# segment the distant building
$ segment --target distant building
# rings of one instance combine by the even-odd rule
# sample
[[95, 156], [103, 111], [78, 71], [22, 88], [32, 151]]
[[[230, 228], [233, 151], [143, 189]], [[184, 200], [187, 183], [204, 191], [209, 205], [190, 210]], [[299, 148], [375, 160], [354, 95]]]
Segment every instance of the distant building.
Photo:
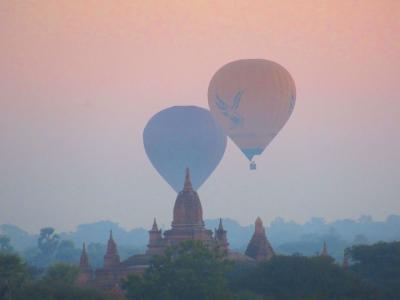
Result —
[[85, 243], [83, 243], [82, 251], [80, 259], [79, 270], [80, 268], [80, 273], [78, 277], [78, 283], [79, 285], [83, 285], [92, 280], [92, 270], [89, 263], [89, 260], [87, 252]]
[[347, 270], [349, 267], [350, 266], [349, 261], [349, 256], [347, 252], [346, 254], [346, 250], [343, 257], [343, 260], [342, 265], [343, 269]]
[[329, 256], [327, 246], [326, 241], [324, 241], [323, 246], [323, 248], [320, 254], [320, 256], [324, 256], [325, 257]]
[[250, 257], [251, 257], [257, 261], [267, 260], [271, 259], [274, 255], [274, 251], [273, 251], [272, 247], [266, 237], [265, 229], [262, 222], [258, 216], [255, 223], [255, 231], [247, 247], [245, 254]]
[[255, 231], [246, 251], [246, 254], [230, 251], [227, 235], [227, 231], [223, 228], [222, 220], [220, 219], [218, 228], [213, 231], [206, 229], [204, 224], [202, 206], [197, 192], [193, 190], [189, 171], [187, 168], [183, 189], [177, 196], [174, 207], [171, 228], [163, 233], [158, 226], [155, 218], [152, 227], [149, 231], [149, 240], [145, 254], [134, 255], [121, 262], [118, 254], [117, 245], [112, 236], [112, 231], [110, 234], [105, 255], [103, 268], [95, 270], [94, 275], [90, 267], [85, 245], [83, 247], [80, 264], [81, 274], [79, 278], [79, 284], [89, 284], [99, 288], [107, 289], [115, 291], [119, 291], [119, 284], [121, 280], [130, 274], [142, 274], [148, 266], [150, 258], [155, 255], [162, 255], [167, 247], [178, 245], [180, 242], [188, 240], [198, 240], [209, 246], [217, 247], [226, 252], [229, 258], [236, 261], [245, 261], [252, 262], [272, 259], [274, 252], [266, 237], [265, 231], [261, 219], [257, 218], [255, 225]]

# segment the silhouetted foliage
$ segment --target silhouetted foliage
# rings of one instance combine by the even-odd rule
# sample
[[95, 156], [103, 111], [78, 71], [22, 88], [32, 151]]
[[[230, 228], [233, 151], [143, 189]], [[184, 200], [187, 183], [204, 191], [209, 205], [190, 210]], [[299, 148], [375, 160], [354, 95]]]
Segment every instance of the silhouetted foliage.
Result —
[[136, 300], [159, 299], [191, 299], [262, 300], [380, 300], [378, 290], [371, 285], [364, 282], [351, 273], [338, 266], [331, 257], [278, 256], [269, 261], [258, 263], [236, 263], [232, 265], [217, 253], [201, 244], [190, 242], [168, 250], [165, 256], [156, 257], [149, 268], [142, 277], [136, 276], [130, 276], [123, 284], [129, 299]]
[[22, 290], [17, 292], [12, 300], [111, 300], [115, 298], [100, 291], [92, 289], [73, 286], [58, 281], [54, 282], [38, 281], [27, 284]]
[[0, 299], [3, 300], [110, 300], [114, 298], [102, 292], [91, 289], [79, 287], [75, 284], [77, 276], [79, 271], [77, 267], [65, 264], [58, 264], [48, 268], [44, 277], [40, 279], [34, 278], [30, 275], [32, 270], [27, 267], [17, 255], [13, 254], [0, 253]]
[[[158, 299], [223, 300], [368, 300], [400, 300], [400, 242], [359, 245], [346, 250], [352, 261], [350, 269], [346, 270], [337, 265], [331, 257], [277, 256], [269, 261], [258, 263], [230, 263], [223, 254], [198, 242], [189, 241], [168, 249], [164, 256], [154, 257], [150, 266], [142, 277], [130, 275], [123, 285], [129, 299], [136, 300]], [[47, 268], [42, 276], [31, 276], [39, 271], [28, 267], [16, 254], [0, 253], [0, 300], [106, 300], [114, 298], [103, 292], [77, 286], [76, 281], [79, 271], [76, 266], [63, 263], [54, 264]]]
[[378, 286], [382, 299], [400, 299], [400, 242], [396, 242], [388, 243], [382, 242], [371, 245], [360, 245], [354, 246], [347, 250], [353, 263], [351, 270], [360, 277]]
[[253, 267], [234, 273], [230, 283], [231, 288], [235, 291], [250, 291], [254, 293], [273, 300], [300, 300], [304, 299], [311, 300], [357, 300], [378, 299], [376, 291], [372, 287], [365, 284], [349, 273], [334, 263], [332, 258], [317, 256], [313, 257], [298, 256], [276, 256], [272, 260], [261, 263]]
[[0, 253], [0, 299], [9, 300], [14, 299], [15, 293], [23, 287], [25, 283], [28, 278], [28, 271], [26, 266], [18, 256], [14, 254]]
[[50, 265], [54, 262], [55, 255], [60, 239], [58, 235], [56, 234], [54, 229], [50, 227], [45, 228], [41, 229], [40, 234], [38, 238], [37, 244], [37, 248], [31, 248], [25, 253], [27, 254], [25, 257], [28, 262], [33, 265], [39, 267], [44, 268]]
[[76, 266], [63, 263], [58, 263], [53, 265], [48, 268], [44, 277], [43, 280], [53, 283], [56, 282], [60, 282], [69, 285], [73, 285], [76, 281], [79, 274], [79, 268]]
[[152, 299], [175, 300], [185, 300], [190, 299], [195, 300], [228, 299], [229, 291], [227, 287], [227, 281], [226, 274], [231, 265], [220, 252], [208, 248], [200, 242], [192, 241], [182, 242], [179, 246], [168, 248], [164, 256], [155, 256], [143, 277], [133, 276], [129, 276], [123, 285], [127, 293], [129, 299], [142, 300]]
[[34, 247], [27, 250], [24, 254], [25, 259], [32, 265], [41, 268], [45, 268], [57, 262], [70, 263], [75, 263], [79, 260], [80, 254], [80, 249], [75, 248], [74, 242], [70, 240], [60, 240], [59, 234], [56, 234], [54, 229], [50, 227], [42, 228], [37, 243], [39, 247]]
[[[322, 242], [327, 241], [329, 254], [339, 262], [343, 259], [343, 249], [358, 244], [371, 244], [380, 241], [387, 241], [400, 240], [400, 216], [391, 215], [384, 221], [374, 221], [370, 216], [364, 216], [356, 220], [345, 219], [328, 222], [321, 218], [313, 218], [303, 224], [278, 218], [272, 221], [267, 229], [268, 238], [277, 254], [290, 255], [298, 253], [305, 255], [313, 255], [321, 250]], [[141, 253], [145, 250], [148, 238], [147, 230], [140, 228], [129, 230], [124, 229], [116, 223], [108, 221], [102, 221], [94, 223], [78, 225], [76, 231], [59, 233], [59, 245], [63, 241], [74, 241], [76, 250], [81, 250], [81, 246], [84, 241], [89, 245], [93, 243], [105, 247], [108, 231], [112, 229], [117, 242], [120, 256], [122, 260], [136, 253]], [[10, 245], [17, 251], [31, 264], [41, 267], [45, 267], [59, 260], [56, 251], [52, 257], [47, 255], [40, 256], [41, 251], [38, 247], [38, 235], [33, 235], [13, 225], [4, 224], [0, 226], [0, 232], [11, 239]], [[254, 230], [254, 225], [242, 226], [234, 220], [224, 219], [224, 226], [227, 231], [231, 249], [244, 251]], [[88, 250], [92, 266], [101, 267], [104, 252], [92, 252]], [[217, 228], [219, 220], [205, 220], [207, 228]], [[68, 254], [62, 257], [61, 262], [71, 262]]]
[[59, 241], [60, 240], [59, 235], [56, 234], [54, 229], [50, 227], [46, 227], [46, 228], [41, 229], [40, 234], [38, 241], [38, 246], [41, 251], [44, 255], [49, 255], [49, 256], [53, 255], [57, 248]]
[[0, 252], [12, 252], [13, 250], [13, 248], [10, 243], [10, 238], [6, 235], [0, 234]]
[[76, 248], [75, 247], [74, 242], [69, 240], [60, 240], [59, 244], [55, 253], [54, 260], [56, 262], [75, 263], [79, 261], [80, 254], [80, 250]]

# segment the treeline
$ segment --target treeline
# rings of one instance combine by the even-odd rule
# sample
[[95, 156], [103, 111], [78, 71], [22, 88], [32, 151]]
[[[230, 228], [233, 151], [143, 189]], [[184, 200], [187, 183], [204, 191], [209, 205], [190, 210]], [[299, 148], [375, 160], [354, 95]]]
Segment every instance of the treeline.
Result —
[[[57, 234], [54, 228], [50, 227], [46, 227], [41, 229], [36, 241], [36, 245], [30, 247], [19, 253], [12, 245], [12, 241], [10, 237], [0, 233], [0, 251], [12, 253], [12, 252], [17, 253], [30, 265], [35, 267], [38, 269], [43, 269], [57, 262], [72, 264], [79, 262], [82, 246], [83, 245], [76, 245], [75, 242], [69, 239], [65, 239], [65, 235]], [[87, 245], [87, 249], [91, 264], [95, 268], [100, 268], [103, 264], [103, 258], [106, 251], [106, 243], [96, 243], [92, 242]], [[119, 252], [122, 259], [126, 258], [141, 251], [141, 249], [125, 246], [119, 246]]]
[[[224, 254], [215, 249], [210, 249], [199, 242], [189, 241], [173, 248], [169, 248], [163, 256], [154, 257], [143, 276], [131, 275], [120, 284], [127, 299], [134, 300], [160, 299], [167, 300], [334, 300], [396, 300], [400, 298], [400, 242], [384, 243], [350, 247], [346, 251], [351, 262], [348, 268], [338, 265], [332, 258], [319, 256], [307, 257], [298, 255], [288, 256], [276, 256], [272, 260], [260, 263], [234, 262], [227, 260]], [[79, 269], [75, 266], [64, 264], [54, 264], [39, 274], [17, 255], [4, 252], [0, 252], [0, 299], [11, 300], [64, 300], [117, 299], [119, 295], [112, 292], [107, 293], [78, 285]]]
[[[321, 250], [323, 241], [327, 242], [330, 255], [338, 261], [342, 260], [344, 249], [359, 244], [371, 244], [381, 241], [387, 241], [400, 240], [400, 216], [391, 215], [384, 221], [375, 221], [369, 216], [363, 216], [357, 220], [344, 219], [328, 222], [321, 218], [313, 218], [303, 224], [285, 220], [281, 218], [277, 218], [271, 222], [267, 229], [267, 236], [275, 251], [280, 254], [289, 255], [300, 253], [307, 256], [313, 255]], [[112, 229], [114, 237], [117, 242], [121, 257], [124, 258], [135, 253], [139, 253], [145, 250], [148, 240], [148, 233], [146, 229], [140, 228], [129, 230], [124, 229], [116, 223], [108, 221], [101, 221], [93, 223], [80, 225], [72, 232], [58, 232], [60, 242], [65, 241], [61, 248], [67, 248], [68, 255], [73, 255], [72, 245], [79, 250], [83, 242], [87, 243], [94, 267], [101, 265], [109, 230]], [[40, 250], [37, 243], [41, 233], [32, 235], [14, 225], [0, 225], [0, 235], [10, 237], [10, 245], [21, 255], [34, 263], [42, 263], [34, 258]], [[232, 250], [244, 251], [254, 230], [254, 225], [242, 226], [234, 220], [223, 219], [224, 228], [228, 231], [228, 239]], [[207, 229], [217, 228], [219, 220], [215, 219], [205, 220]], [[61, 253], [62, 261], [67, 261], [66, 254]]]
[[78, 286], [77, 281], [79, 270], [76, 266], [65, 264], [55, 264], [47, 268], [45, 272], [38, 274], [37, 270], [26, 264], [18, 255], [9, 253], [0, 252], [0, 299], [3, 300], [92, 300], [110, 300], [114, 299], [111, 294], [96, 290], [92, 288]]
[[285, 256], [275, 256], [272, 260], [256, 264], [242, 263], [233, 263], [225, 259], [220, 253], [211, 251], [198, 242], [187, 242], [176, 248], [171, 248], [164, 256], [154, 259], [150, 267], [142, 277], [132, 275], [123, 284], [129, 300], [137, 300], [159, 299], [170, 300], [188, 299], [195, 300], [207, 299], [252, 300], [393, 300], [400, 299], [400, 242], [380, 243], [370, 246], [353, 246], [345, 251], [351, 261], [351, 265], [345, 268], [337, 263], [330, 257], [317, 256], [307, 257], [299, 255]]

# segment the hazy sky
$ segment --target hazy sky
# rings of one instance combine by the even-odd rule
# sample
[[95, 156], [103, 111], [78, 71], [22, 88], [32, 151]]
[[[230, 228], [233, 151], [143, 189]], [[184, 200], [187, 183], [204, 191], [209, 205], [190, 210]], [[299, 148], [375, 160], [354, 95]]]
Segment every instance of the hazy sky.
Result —
[[246, 159], [231, 141], [219, 166], [199, 191], [205, 218], [228, 217], [249, 225], [259, 215], [267, 224], [277, 216], [302, 222], [312, 216], [321, 216], [329, 219], [356, 218], [365, 213], [381, 219], [392, 213], [400, 213], [400, 83], [400, 0], [286, 1], [70, 1], [21, 1], [1, 0], [0, 9], [0, 223], [13, 223], [31, 231], [50, 225], [60, 230], [73, 229], [77, 224], [105, 219], [113, 220], [128, 228], [151, 225], [153, 216], [166, 226], [170, 225], [175, 194], [151, 166], [143, 150], [142, 131], [149, 118], [160, 110], [173, 105], [194, 105], [207, 107], [207, 90], [209, 81], [216, 70], [229, 61], [242, 58], [265, 58], [281, 63], [292, 75], [297, 85], [297, 103], [291, 119], [258, 161], [258, 170], [250, 173]]

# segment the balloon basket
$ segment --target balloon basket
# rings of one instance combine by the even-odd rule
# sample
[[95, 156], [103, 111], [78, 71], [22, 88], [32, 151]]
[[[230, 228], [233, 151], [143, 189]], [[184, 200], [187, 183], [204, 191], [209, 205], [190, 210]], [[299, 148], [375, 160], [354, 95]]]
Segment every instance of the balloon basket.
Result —
[[255, 162], [253, 161], [252, 161], [249, 166], [249, 169], [252, 170], [256, 170], [257, 168], [257, 166]]

